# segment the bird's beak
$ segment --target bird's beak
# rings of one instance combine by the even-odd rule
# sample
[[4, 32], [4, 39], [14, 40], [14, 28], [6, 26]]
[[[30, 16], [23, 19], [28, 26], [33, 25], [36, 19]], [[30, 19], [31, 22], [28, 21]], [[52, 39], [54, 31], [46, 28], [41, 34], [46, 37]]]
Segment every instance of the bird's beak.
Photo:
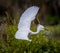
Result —
[[48, 31], [48, 28], [44, 28], [44, 30]]

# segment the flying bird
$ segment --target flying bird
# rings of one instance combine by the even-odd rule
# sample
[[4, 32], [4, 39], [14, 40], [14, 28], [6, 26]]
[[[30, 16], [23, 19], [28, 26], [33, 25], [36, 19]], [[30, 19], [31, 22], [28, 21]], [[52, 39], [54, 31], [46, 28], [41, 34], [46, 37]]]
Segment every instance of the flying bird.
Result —
[[30, 30], [31, 23], [35, 18], [36, 14], [38, 13], [39, 7], [35, 6], [31, 6], [33, 7], [29, 7], [26, 11], [25, 9], [25, 12], [21, 15], [20, 20], [18, 24], [18, 30], [15, 35], [15, 38], [18, 39], [24, 40], [33, 41], [28, 38], [29, 33], [32, 34], [36, 34], [40, 32], [42, 30], [44, 30], [44, 26], [43, 26], [39, 24], [38, 23], [37, 30], [38, 31], [34, 32]]

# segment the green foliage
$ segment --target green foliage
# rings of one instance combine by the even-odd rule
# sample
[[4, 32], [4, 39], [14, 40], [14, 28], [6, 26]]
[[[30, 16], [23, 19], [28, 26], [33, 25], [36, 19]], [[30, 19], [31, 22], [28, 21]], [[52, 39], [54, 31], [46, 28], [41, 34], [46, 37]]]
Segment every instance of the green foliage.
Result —
[[49, 26], [45, 27], [50, 31], [49, 33], [53, 34], [54, 37], [59, 38], [60, 38], [60, 25], [57, 25], [53, 26]]
[[[1, 36], [3, 37], [0, 37], [0, 53], [60, 53], [60, 41], [55, 40], [51, 38], [49, 38], [43, 35], [45, 34], [41, 32], [45, 32], [43, 31], [42, 31], [38, 34], [31, 36], [28, 37], [33, 40], [31, 41], [33, 42], [31, 42], [24, 40], [18, 40], [14, 38], [15, 33], [17, 30], [17, 26], [10, 25], [6, 25], [4, 28], [3, 33]], [[4, 36], [3, 36], [5, 33], [6, 38], [4, 40]], [[35, 29], [32, 30], [35, 31]], [[33, 28], [34, 28], [34, 27], [33, 26]]]
[[46, 23], [50, 25], [54, 25], [59, 24], [60, 20], [60, 18], [58, 16], [54, 16], [48, 15], [48, 17], [46, 19]]

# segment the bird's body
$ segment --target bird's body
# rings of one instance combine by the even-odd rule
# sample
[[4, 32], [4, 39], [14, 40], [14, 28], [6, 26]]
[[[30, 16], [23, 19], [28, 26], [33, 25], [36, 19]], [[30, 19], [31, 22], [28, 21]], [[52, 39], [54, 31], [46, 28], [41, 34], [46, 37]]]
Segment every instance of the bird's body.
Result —
[[[15, 35], [15, 38], [18, 39], [26, 40], [31, 41], [28, 37], [29, 33], [33, 34], [37, 34], [41, 29], [41, 27], [44, 28], [44, 27], [39, 24], [37, 30], [38, 28], [37, 32], [33, 32], [30, 30], [30, 26], [33, 19], [34, 20], [37, 13], [39, 9], [39, 7], [33, 6], [29, 8], [22, 14], [22, 15], [19, 22], [18, 26], [18, 30]], [[38, 29], [39, 27], [40, 29]]]

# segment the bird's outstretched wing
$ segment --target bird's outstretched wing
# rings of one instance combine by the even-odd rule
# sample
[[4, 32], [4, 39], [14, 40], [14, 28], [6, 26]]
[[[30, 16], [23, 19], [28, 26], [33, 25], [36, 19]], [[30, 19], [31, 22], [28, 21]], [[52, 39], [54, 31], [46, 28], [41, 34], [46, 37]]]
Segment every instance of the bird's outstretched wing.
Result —
[[33, 7], [30, 7], [26, 10], [24, 12], [20, 18], [20, 20], [18, 26], [18, 30], [22, 24], [22, 23], [26, 22], [27, 18], [29, 22], [31, 20], [36, 16], [36, 15], [39, 9], [39, 7], [35, 6], [31, 6]]

